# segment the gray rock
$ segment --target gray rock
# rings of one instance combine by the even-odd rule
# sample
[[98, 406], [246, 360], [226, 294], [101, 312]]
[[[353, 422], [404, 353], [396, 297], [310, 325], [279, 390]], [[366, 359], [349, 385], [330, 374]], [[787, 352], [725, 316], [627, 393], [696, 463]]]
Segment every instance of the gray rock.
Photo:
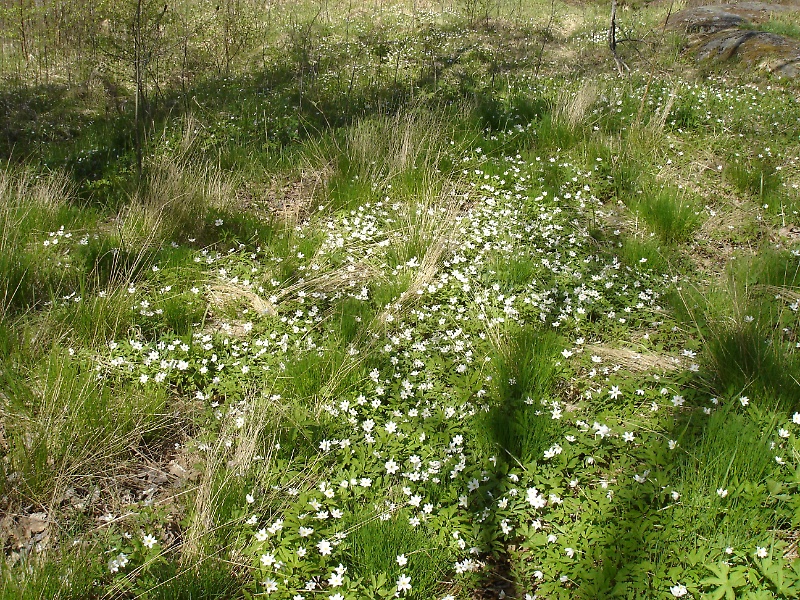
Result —
[[741, 24], [746, 22], [744, 18], [731, 12], [726, 11], [719, 7], [712, 7], [700, 7], [693, 9], [688, 9], [675, 14], [669, 21], [669, 25], [672, 29], [684, 31], [688, 33], [706, 33], [715, 32], [737, 27]]
[[740, 3], [700, 6], [686, 9], [678, 12], [669, 19], [668, 26], [673, 29], [693, 33], [713, 33], [754, 23], [766, 21], [774, 14], [798, 10], [798, 6], [790, 4], [775, 4], [760, 2], [738, 2]]
[[783, 36], [749, 28], [752, 24], [769, 20], [774, 13], [800, 10], [800, 6], [793, 4], [769, 4], [761, 2], [739, 2], [741, 3], [707, 6], [696, 6], [676, 13], [669, 21], [669, 28], [689, 34], [688, 46], [699, 61], [728, 61], [734, 59], [744, 65], [758, 67], [786, 77], [796, 77], [800, 75], [800, 41]]

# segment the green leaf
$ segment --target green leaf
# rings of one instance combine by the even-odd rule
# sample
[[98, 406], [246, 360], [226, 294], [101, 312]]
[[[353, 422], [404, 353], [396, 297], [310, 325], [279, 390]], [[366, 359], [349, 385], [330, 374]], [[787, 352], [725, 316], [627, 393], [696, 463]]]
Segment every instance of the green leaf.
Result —
[[798, 577], [793, 571], [784, 568], [787, 564], [781, 557], [775, 560], [766, 559], [759, 562], [758, 565], [762, 573], [769, 581], [775, 589], [777, 593], [789, 598], [797, 598], [800, 590], [797, 585]]
[[705, 586], [714, 587], [709, 597], [714, 600], [719, 600], [724, 597], [727, 600], [735, 600], [736, 596], [735, 589], [741, 587], [746, 584], [745, 569], [741, 567], [737, 567], [732, 570], [729, 565], [723, 562], [720, 562], [715, 565], [706, 565], [706, 568], [714, 574], [714, 577], [710, 577], [703, 579], [700, 583]]

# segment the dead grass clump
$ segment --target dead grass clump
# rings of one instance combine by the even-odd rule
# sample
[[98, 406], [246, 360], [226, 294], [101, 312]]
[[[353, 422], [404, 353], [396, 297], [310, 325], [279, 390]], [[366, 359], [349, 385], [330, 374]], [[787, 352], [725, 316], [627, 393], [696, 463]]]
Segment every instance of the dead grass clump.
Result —
[[564, 124], [574, 131], [583, 126], [592, 106], [595, 104], [599, 95], [598, 83], [587, 79], [575, 93], [568, 90], [563, 90], [559, 92], [553, 108], [553, 120]]
[[209, 300], [212, 306], [221, 307], [235, 303], [244, 302], [259, 314], [266, 315], [276, 315], [276, 307], [268, 300], [264, 299], [251, 289], [229, 283], [218, 282], [211, 285], [209, 291]]
[[683, 361], [677, 357], [647, 352], [639, 352], [626, 348], [618, 348], [602, 345], [589, 345], [585, 347], [585, 352], [599, 356], [603, 359], [603, 363], [609, 363], [620, 366], [624, 369], [631, 372], [674, 371], [684, 366]]

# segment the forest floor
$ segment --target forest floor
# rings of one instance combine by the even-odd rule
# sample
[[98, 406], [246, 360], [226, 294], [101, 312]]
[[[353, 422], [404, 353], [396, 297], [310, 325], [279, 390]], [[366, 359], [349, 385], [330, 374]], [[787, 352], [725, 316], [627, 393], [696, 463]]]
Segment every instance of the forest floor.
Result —
[[[744, 64], [698, 62], [687, 49], [687, 36], [662, 26], [673, 5], [659, 2], [618, 11], [621, 76], [607, 46], [607, 6], [554, 2], [524, 12], [520, 6], [414, 4], [370, 5], [272, 15], [270, 44], [246, 52], [235, 70], [216, 69], [149, 90], [141, 175], [137, 171], [131, 86], [122, 63], [103, 63], [74, 85], [60, 71], [8, 74], [0, 88], [1, 147], [7, 161], [0, 180], [0, 598], [255, 598], [350, 600], [369, 598], [800, 598], [800, 322], [800, 108], [797, 83]], [[792, 34], [800, 25], [783, 14], [761, 28]]]

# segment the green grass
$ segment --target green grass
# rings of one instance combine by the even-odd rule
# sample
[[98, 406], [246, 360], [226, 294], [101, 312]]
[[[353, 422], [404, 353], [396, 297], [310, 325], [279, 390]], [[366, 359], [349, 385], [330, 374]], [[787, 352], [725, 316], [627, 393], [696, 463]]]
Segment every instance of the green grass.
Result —
[[[58, 233], [60, 227], [80, 225], [89, 215], [68, 205], [69, 185], [65, 178], [57, 176], [39, 178], [23, 173], [17, 174], [5, 169], [0, 175], [0, 318], [40, 305], [56, 295], [70, 292], [77, 284], [76, 272], [59, 264], [61, 254], [53, 242], [65, 242]], [[54, 249], [51, 254], [45, 251], [50, 248]]]
[[556, 335], [529, 325], [512, 330], [499, 348], [495, 357], [493, 380], [496, 387], [497, 403], [485, 416], [485, 427], [479, 437], [484, 436], [489, 445], [495, 445], [515, 459], [525, 461], [534, 460], [550, 444], [558, 429], [557, 422], [552, 419], [547, 404], [550, 400], [553, 386], [557, 371], [555, 360], [560, 342]]
[[86, 568], [87, 563], [91, 563], [95, 557], [88, 551], [78, 552], [74, 550], [68, 551], [64, 550], [64, 554], [58, 558], [48, 559], [33, 557], [23, 561], [21, 565], [9, 565], [4, 559], [2, 572], [0, 576], [0, 599], [5, 600], [38, 600], [42, 598], [49, 598], [55, 600], [75, 600], [91, 597], [95, 592], [94, 570]]
[[724, 173], [738, 191], [751, 195], [759, 200], [768, 202], [776, 200], [780, 190], [782, 181], [780, 172], [776, 170], [774, 162], [766, 159], [755, 158], [750, 160], [737, 159], [726, 166]]
[[788, 407], [797, 406], [796, 399], [800, 369], [794, 350], [795, 342], [792, 332], [794, 313], [789, 306], [794, 300], [800, 276], [797, 257], [790, 253], [767, 249], [757, 257], [739, 261], [727, 270], [727, 283], [720, 289], [711, 289], [704, 293], [690, 290], [682, 293], [677, 302], [678, 313], [698, 328], [705, 341], [703, 376], [712, 393], [730, 395], [741, 393], [763, 394], [771, 400], [780, 400]]
[[662, 187], [657, 189], [646, 189], [635, 204], [635, 209], [653, 232], [667, 245], [689, 241], [700, 224], [700, 205], [684, 191], [671, 187]]
[[[444, 587], [445, 574], [448, 568], [449, 558], [446, 550], [432, 543], [432, 540], [421, 531], [413, 528], [405, 520], [398, 518], [391, 518], [387, 520], [373, 518], [362, 524], [358, 524], [349, 537], [348, 557], [355, 576], [370, 578], [381, 572], [392, 585], [401, 574], [410, 575], [412, 588], [408, 597], [422, 599], [437, 597]], [[404, 555], [408, 563], [402, 568], [397, 561], [398, 555]]]
[[646, 176], [644, 160], [645, 152], [636, 152], [641, 149], [638, 144], [628, 149], [621, 155], [622, 149], [616, 146], [613, 138], [606, 140], [592, 136], [581, 145], [581, 153], [586, 168], [596, 173], [598, 178], [595, 194], [602, 202], [621, 200], [627, 203], [633, 198], [638, 198], [637, 192], [641, 189], [642, 181]]
[[55, 348], [29, 371], [21, 372], [8, 363], [2, 375], [4, 389], [10, 390], [9, 401], [3, 412], [14, 421], [7, 430], [12, 450], [8, 455], [7, 474], [16, 473], [21, 482], [14, 484], [6, 478], [3, 491], [39, 502], [49, 502], [53, 495], [61, 492], [70, 480], [83, 474], [90, 475], [110, 465], [122, 465], [135, 445], [147, 439], [158, 439], [170, 419], [163, 415], [167, 399], [163, 391], [149, 389], [121, 388], [100, 384], [90, 367], [76, 358], [70, 358], [66, 350]]
[[508, 260], [498, 261], [493, 265], [489, 272], [489, 276], [492, 280], [501, 282], [512, 289], [522, 287], [528, 284], [534, 277], [537, 274], [538, 266], [535, 262], [533, 257], [521, 256]]
[[232, 598], [239, 592], [241, 584], [229, 567], [222, 562], [214, 559], [209, 559], [195, 566], [184, 567], [175, 562], [162, 562], [157, 564], [146, 573], [153, 583], [151, 588], [146, 590], [147, 597], [158, 600], [217, 600], [223, 598]]
[[787, 16], [780, 15], [778, 18], [773, 18], [765, 22], [756, 24], [745, 28], [751, 28], [755, 30], [767, 32], [795, 39], [800, 39], [800, 25], [792, 20], [793, 15]]
[[626, 237], [621, 241], [621, 246], [614, 249], [623, 262], [631, 267], [647, 270], [652, 270], [660, 273], [668, 271], [668, 252], [659, 244], [657, 239], [651, 238], [638, 239], [633, 237]]
[[791, 406], [797, 406], [796, 397], [800, 387], [797, 382], [798, 365], [796, 359], [772, 335], [768, 324], [754, 322], [728, 328], [720, 327], [714, 330], [709, 339], [707, 349], [709, 378], [712, 389], [720, 393], [732, 394], [749, 390], [786, 400]]
[[[40, 11], [27, 14], [29, 56], [9, 37], [0, 67], [0, 152], [10, 163], [0, 175], [0, 506], [9, 521], [42, 510], [53, 518], [49, 548], [4, 548], [0, 598], [233, 598], [263, 595], [273, 578], [281, 596], [336, 596], [329, 576], [339, 563], [346, 567], [345, 598], [394, 597], [400, 575], [411, 576], [411, 599], [469, 598], [505, 589], [507, 597], [588, 598], [668, 598], [680, 582], [694, 598], [714, 594], [707, 567], [726, 559], [748, 575], [735, 596], [778, 595], [755, 550], [774, 541], [774, 557], [797, 526], [798, 313], [800, 274], [796, 240], [774, 227], [794, 225], [797, 102], [790, 89], [753, 72], [704, 68], [689, 80], [684, 36], [662, 32], [668, 4], [636, 3], [617, 12], [629, 76], [618, 78], [605, 45], [606, 8], [557, 4], [552, 24], [547, 2], [518, 3], [320, 4], [243, 5], [229, 2], [210, 12], [169, 5], [146, 68], [147, 108], [142, 179], [135, 174], [130, 59], [51, 34]], [[101, 494], [84, 512], [63, 500], [68, 489], [89, 493]], [[147, 500], [137, 487], [145, 468], [165, 474]], [[118, 110], [99, 77], [114, 76], [129, 103]], [[118, 35], [86, 20], [87, 40]], [[131, 563], [114, 573], [108, 562], [123, 551]], [[282, 564], [277, 571], [262, 562], [269, 552]], [[158, 540], [152, 554], [143, 549], [151, 532]]]
[[344, 347], [364, 337], [374, 317], [374, 312], [368, 303], [351, 298], [343, 300], [335, 306], [331, 318], [335, 324], [335, 328], [340, 336], [340, 342]]
[[[775, 415], [770, 415], [761, 397], [754, 397], [754, 402], [767, 411], [760, 419], [755, 415], [742, 413], [737, 396], [723, 399], [723, 404], [709, 417], [695, 417], [686, 424], [686, 430], [679, 439], [682, 451], [676, 466], [684, 503], [692, 515], [687, 522], [686, 532], [695, 544], [697, 539], [718, 539], [721, 545], [739, 547], [755, 536], [781, 526], [776, 513], [751, 504], [749, 498], [759, 486], [763, 487], [775, 471], [774, 453], [769, 447], [772, 432], [777, 424]], [[725, 498], [720, 497], [716, 490], [728, 490]]]

